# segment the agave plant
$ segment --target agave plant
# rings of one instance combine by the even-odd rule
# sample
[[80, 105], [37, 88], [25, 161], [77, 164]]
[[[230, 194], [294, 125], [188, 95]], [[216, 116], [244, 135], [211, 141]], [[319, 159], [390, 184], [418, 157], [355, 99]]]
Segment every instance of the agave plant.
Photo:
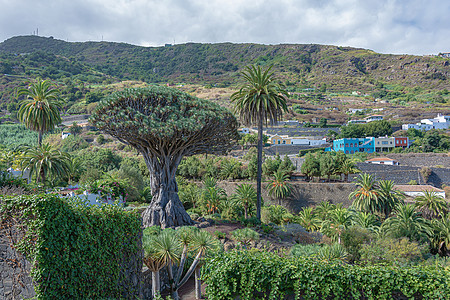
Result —
[[345, 249], [341, 244], [336, 243], [334, 244], [325, 246], [320, 249], [317, 254], [317, 258], [321, 260], [330, 261], [328, 262], [335, 261], [346, 262], [347, 260], [348, 254]]

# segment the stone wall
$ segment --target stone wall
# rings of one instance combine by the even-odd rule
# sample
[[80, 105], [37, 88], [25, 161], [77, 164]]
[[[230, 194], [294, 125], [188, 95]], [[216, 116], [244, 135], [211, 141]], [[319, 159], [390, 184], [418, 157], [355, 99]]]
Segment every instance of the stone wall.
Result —
[[445, 168], [450, 168], [450, 157], [445, 153], [386, 153], [387, 157], [397, 160], [401, 166], [411, 166], [422, 167], [426, 166], [431, 167], [441, 166]]
[[[267, 193], [265, 187], [268, 183], [263, 183], [262, 195], [265, 205], [276, 204], [281, 204], [294, 213], [298, 213], [304, 207], [318, 204], [323, 201], [327, 201], [335, 204], [337, 203], [341, 203], [346, 207], [351, 206], [351, 201], [348, 200], [348, 195], [355, 189], [355, 185], [352, 183], [315, 183], [300, 181], [291, 181], [292, 189], [292, 195], [286, 199], [281, 201], [271, 198]], [[237, 185], [243, 182], [228, 182], [224, 181], [217, 184], [226, 190], [227, 195], [232, 195], [235, 191]], [[248, 182], [250, 183], [256, 187], [256, 182]]]
[[20, 224], [12, 224], [10, 220], [2, 219], [0, 215], [0, 299], [5, 300], [30, 298], [36, 295], [35, 293], [31, 278], [29, 275], [31, 268], [31, 264], [26, 260], [24, 256], [17, 252], [11, 245], [17, 242], [22, 235], [21, 231], [18, 229]]

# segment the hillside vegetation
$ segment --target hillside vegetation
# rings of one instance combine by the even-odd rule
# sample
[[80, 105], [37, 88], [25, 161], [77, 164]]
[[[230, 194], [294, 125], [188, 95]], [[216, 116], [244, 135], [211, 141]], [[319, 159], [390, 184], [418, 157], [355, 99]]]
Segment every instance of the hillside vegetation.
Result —
[[[198, 94], [227, 106], [228, 98], [239, 82], [239, 72], [248, 64], [273, 65], [277, 76], [291, 94], [291, 113], [286, 116], [309, 122], [314, 114], [339, 123], [346, 120], [346, 114], [332, 112], [322, 113], [325, 107], [341, 111], [346, 104], [371, 107], [373, 100], [379, 98], [401, 107], [410, 106], [411, 102], [424, 103], [436, 103], [441, 107], [431, 106], [435, 110], [446, 112], [450, 86], [450, 68], [449, 59], [439, 57], [381, 54], [365, 49], [324, 45], [288, 45], [233, 44], [229, 43], [209, 44], [192, 43], [159, 47], [143, 47], [123, 43], [101, 42], [67, 42], [49, 37], [17, 36], [0, 43], [0, 110], [14, 114], [18, 107], [14, 92], [17, 87], [27, 85], [30, 78], [38, 77], [49, 78], [58, 83], [66, 102], [64, 114], [89, 113], [100, 99], [120, 86], [137, 86], [147, 83], [175, 84], [193, 94]], [[426, 107], [420, 105], [415, 112], [409, 112], [411, 118]], [[358, 95], [352, 95], [352, 91], [358, 91]]]

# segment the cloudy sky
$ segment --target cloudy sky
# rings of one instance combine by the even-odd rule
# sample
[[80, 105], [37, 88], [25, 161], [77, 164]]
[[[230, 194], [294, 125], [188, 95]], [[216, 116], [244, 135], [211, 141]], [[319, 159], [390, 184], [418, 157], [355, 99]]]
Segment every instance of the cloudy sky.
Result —
[[229, 42], [241, 43], [248, 42], [268, 44], [293, 43], [314, 43], [367, 48], [381, 53], [410, 54], [435, 54], [441, 52], [450, 52], [450, 1], [446, 0], [0, 0], [0, 42], [12, 36], [33, 34], [38, 27], [39, 35], [49, 36], [68, 41], [107, 41], [124, 42], [138, 45], [155, 46], [171, 43], [202, 42], [206, 43]]

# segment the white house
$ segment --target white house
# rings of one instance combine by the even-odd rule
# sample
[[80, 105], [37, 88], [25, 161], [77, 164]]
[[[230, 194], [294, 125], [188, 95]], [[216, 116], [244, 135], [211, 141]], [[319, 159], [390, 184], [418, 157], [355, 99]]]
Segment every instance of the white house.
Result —
[[19, 170], [15, 170], [12, 168], [10, 168], [6, 170], [10, 173], [11, 173], [12, 176], [16, 178], [21, 178], [27, 181], [27, 184], [30, 184], [31, 182], [30, 170], [29, 169], [25, 169], [23, 172]]
[[399, 165], [399, 162], [393, 159], [392, 159], [385, 157], [377, 157], [365, 161], [365, 163], [377, 164], [392, 165]]
[[244, 134], [250, 134], [251, 133], [251, 129], [249, 128], [242, 128], [240, 131]]
[[[98, 194], [93, 194], [89, 193], [85, 190], [82, 195], [76, 195], [72, 190], [71, 192], [64, 194], [60, 194], [60, 197], [69, 197], [67, 198], [77, 197], [84, 201], [89, 205], [94, 205], [111, 204], [115, 204], [115, 200], [112, 199], [111, 195], [108, 195], [106, 199], [104, 199]], [[118, 200], [119, 200], [119, 204], [123, 204], [124, 202], [121, 196]]]
[[383, 116], [381, 115], [373, 115], [366, 117], [365, 120], [367, 123], [370, 122], [375, 121], [379, 121], [383, 120]]
[[444, 190], [434, 187], [430, 185], [395, 185], [395, 189], [402, 192], [408, 196], [413, 197], [423, 196], [425, 191], [431, 192], [435, 192], [436, 194], [437, 195], [445, 199], [446, 195]]
[[413, 128], [419, 130], [427, 131], [433, 129], [448, 129], [450, 126], [450, 116], [446, 116], [439, 114], [438, 114], [436, 118], [430, 119], [422, 119], [419, 123], [413, 124], [403, 124], [402, 127], [403, 130], [408, 130], [409, 128]]
[[308, 137], [290, 137], [287, 135], [278, 135], [276, 134], [269, 137], [269, 142], [273, 145], [296, 145], [315, 146], [319, 146], [325, 144], [326, 144], [326, 138]]
[[68, 136], [72, 134], [69, 132], [62, 132], [61, 134], [61, 138], [64, 139], [68, 137]]

